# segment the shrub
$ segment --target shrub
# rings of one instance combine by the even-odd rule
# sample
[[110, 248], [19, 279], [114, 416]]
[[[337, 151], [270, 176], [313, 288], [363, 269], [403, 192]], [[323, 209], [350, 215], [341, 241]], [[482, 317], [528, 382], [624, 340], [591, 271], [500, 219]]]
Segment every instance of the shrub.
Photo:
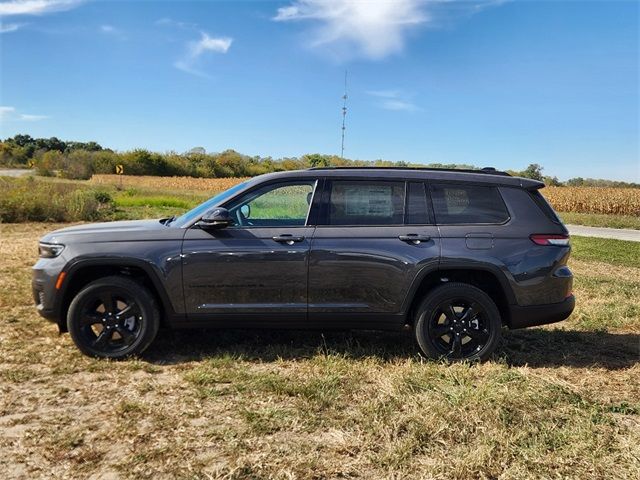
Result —
[[32, 221], [55, 222], [88, 221], [102, 220], [110, 217], [114, 210], [114, 201], [108, 192], [74, 184], [37, 180], [32, 177], [15, 179], [4, 178], [0, 179], [0, 222], [13, 223]]

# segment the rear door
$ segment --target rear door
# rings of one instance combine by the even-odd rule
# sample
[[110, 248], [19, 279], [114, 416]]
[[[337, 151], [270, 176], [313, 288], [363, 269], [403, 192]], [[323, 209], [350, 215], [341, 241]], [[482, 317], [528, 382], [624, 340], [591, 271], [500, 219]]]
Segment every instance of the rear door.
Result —
[[433, 224], [428, 206], [426, 189], [424, 182], [407, 182], [402, 179], [335, 178], [326, 180], [321, 211], [312, 243], [309, 266], [309, 322], [324, 326], [345, 326], [348, 320], [369, 328], [381, 328], [400, 325], [404, 320], [402, 313], [409, 290], [418, 272], [424, 268], [436, 268], [439, 260], [440, 244], [438, 230]]

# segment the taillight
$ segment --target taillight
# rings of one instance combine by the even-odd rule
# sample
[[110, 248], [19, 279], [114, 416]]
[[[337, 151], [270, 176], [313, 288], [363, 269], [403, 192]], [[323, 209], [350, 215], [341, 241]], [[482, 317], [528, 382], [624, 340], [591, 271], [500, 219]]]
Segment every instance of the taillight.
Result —
[[570, 242], [569, 235], [551, 234], [534, 234], [530, 236], [531, 240], [538, 245], [568, 246]]

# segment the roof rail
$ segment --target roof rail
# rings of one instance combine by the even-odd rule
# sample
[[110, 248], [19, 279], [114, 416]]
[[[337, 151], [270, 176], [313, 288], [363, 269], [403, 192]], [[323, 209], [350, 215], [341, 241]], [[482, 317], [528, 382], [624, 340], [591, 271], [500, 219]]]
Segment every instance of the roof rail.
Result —
[[504, 176], [511, 176], [509, 173], [495, 169], [494, 167], [484, 167], [481, 169], [465, 169], [447, 168], [425, 167], [399, 167], [393, 166], [389, 167], [371, 166], [339, 166], [337, 167], [312, 167], [307, 170], [330, 170], [343, 169], [366, 170], [402, 170], [437, 171], [446, 172], [465, 173], [484, 174]]

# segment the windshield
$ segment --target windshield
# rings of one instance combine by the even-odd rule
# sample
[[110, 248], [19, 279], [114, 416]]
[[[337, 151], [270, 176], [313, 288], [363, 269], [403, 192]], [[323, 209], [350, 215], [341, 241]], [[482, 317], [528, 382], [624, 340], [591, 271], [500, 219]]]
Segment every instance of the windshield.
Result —
[[243, 182], [215, 196], [177, 218], [170, 225], [180, 228], [199, 218], [210, 209], [231, 197], [246, 186], [247, 182]]

